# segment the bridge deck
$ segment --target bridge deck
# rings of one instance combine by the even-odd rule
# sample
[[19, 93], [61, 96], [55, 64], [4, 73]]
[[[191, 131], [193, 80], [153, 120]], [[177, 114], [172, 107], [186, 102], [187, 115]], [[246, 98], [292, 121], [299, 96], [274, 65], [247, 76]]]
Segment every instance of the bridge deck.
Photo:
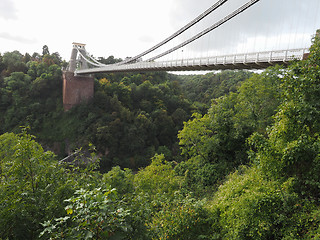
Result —
[[283, 50], [252, 53], [241, 54], [221, 56], [190, 59], [183, 59], [171, 61], [163, 61], [145, 62], [143, 61], [130, 64], [114, 64], [88, 69], [77, 70], [75, 74], [90, 74], [97, 73], [120, 72], [135, 72], [158, 71], [173, 71], [214, 70], [237, 69], [264, 69], [270, 66], [278, 64], [286, 64], [293, 60], [302, 60], [309, 51], [307, 48], [300, 48], [302, 49]]

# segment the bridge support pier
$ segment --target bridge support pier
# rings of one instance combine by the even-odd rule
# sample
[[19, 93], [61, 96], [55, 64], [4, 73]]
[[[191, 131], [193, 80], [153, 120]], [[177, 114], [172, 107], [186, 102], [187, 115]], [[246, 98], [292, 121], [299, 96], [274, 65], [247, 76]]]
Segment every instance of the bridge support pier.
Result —
[[82, 102], [86, 102], [93, 98], [94, 94], [94, 78], [90, 75], [84, 76], [74, 75], [74, 72], [70, 71], [64, 71], [63, 74], [63, 103], [64, 111], [68, 111], [69, 110], [74, 106], [78, 105]]

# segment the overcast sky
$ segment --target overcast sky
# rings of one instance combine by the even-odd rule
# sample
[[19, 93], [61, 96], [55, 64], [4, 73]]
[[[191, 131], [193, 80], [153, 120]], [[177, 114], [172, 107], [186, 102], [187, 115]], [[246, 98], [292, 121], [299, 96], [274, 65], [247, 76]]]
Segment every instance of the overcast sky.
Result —
[[[23, 54], [37, 52], [42, 53], [42, 45], [48, 45], [50, 52], [59, 52], [64, 59], [69, 60], [73, 41], [87, 44], [86, 49], [96, 57], [102, 56], [107, 57], [111, 55], [122, 58], [136, 55], [159, 42], [190, 21], [216, 2], [217, 0], [89, 0], [0, 0], [0, 54], [9, 51], [18, 50]], [[306, 45], [315, 29], [320, 28], [320, 0], [262, 0], [243, 14], [231, 21], [222, 28], [213, 32], [200, 42], [189, 48], [203, 53], [203, 49], [210, 49], [214, 47], [220, 49], [226, 48], [246, 51], [254, 45], [256, 49], [290, 47]], [[229, 0], [222, 8], [193, 30], [180, 37], [180, 41], [189, 37], [223, 17], [249, 0]]]

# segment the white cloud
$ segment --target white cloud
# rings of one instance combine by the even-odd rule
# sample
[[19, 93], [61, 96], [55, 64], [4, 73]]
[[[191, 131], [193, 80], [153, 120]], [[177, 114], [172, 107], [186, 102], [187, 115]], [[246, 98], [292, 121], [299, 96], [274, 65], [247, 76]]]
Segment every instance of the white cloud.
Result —
[[19, 43], [28, 44], [33, 44], [37, 42], [35, 39], [31, 39], [20, 36], [11, 35], [10, 33], [4, 32], [0, 32], [0, 38], [2, 38], [10, 41], [14, 41]]
[[[229, 54], [241, 51], [247, 52], [253, 51], [272, 50], [289, 47], [287, 48], [306, 47], [310, 44], [311, 36], [320, 26], [320, 0], [264, 0], [257, 3], [247, 10], [217, 29], [208, 34], [200, 40], [187, 46], [187, 50], [195, 52], [206, 52], [210, 51], [219, 54]], [[212, 1], [208, 0], [197, 1], [191, 0], [175, 0], [175, 6], [176, 12], [171, 14], [170, 17], [176, 28], [180, 27], [188, 22], [183, 18], [184, 14], [193, 18], [212, 5]], [[249, 0], [230, 0], [209, 16], [190, 31], [183, 34], [180, 38], [181, 42], [189, 38], [209, 26], [218, 21], [248, 1]]]
[[[27, 51], [32, 52], [41, 51], [43, 45], [48, 45], [51, 52], [59, 52], [63, 58], [69, 59], [73, 41], [87, 43], [87, 49], [95, 56], [107, 57], [111, 55], [122, 58], [138, 54], [164, 39], [208, 8], [218, 0], [163, 0], [159, 1], [141, 0], [119, 0], [115, 1], [97, 0], [86, 1], [82, 0], [57, 0], [53, 1], [35, 0], [0, 0], [0, 52], [18, 50], [23, 52]], [[262, 0], [249, 10], [200, 41], [189, 47], [193, 51], [201, 51], [212, 48], [221, 49], [244, 48], [249, 43], [260, 41], [259, 47], [267, 36], [275, 42], [281, 32], [286, 36], [299, 35], [299, 40], [304, 32], [309, 36], [314, 30], [316, 26], [320, 27], [320, 13], [315, 19], [320, 4], [319, 0]], [[208, 26], [248, 0], [230, 0], [222, 8], [204, 21], [198, 27], [182, 36], [180, 42], [184, 38], [189, 37]], [[299, 19], [304, 21], [298, 22]]]
[[14, 4], [12, 0], [1, 0], [0, 3], [0, 18], [7, 19], [16, 19], [17, 17], [16, 10]]
[[149, 44], [150, 43], [156, 44], [156, 42], [154, 38], [155, 37], [153, 37], [150, 35], [143, 35], [139, 37], [140, 42], [141, 41]]

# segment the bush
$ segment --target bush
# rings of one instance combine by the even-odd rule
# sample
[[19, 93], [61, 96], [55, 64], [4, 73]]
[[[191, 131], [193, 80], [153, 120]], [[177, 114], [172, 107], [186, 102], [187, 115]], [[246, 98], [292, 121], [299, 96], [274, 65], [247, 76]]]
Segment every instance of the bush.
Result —
[[73, 191], [73, 182], [66, 176], [63, 168], [58, 166], [57, 162], [55, 161], [53, 153], [49, 152], [45, 152], [39, 144], [35, 142], [34, 137], [24, 132], [18, 136], [12, 133], [7, 133], [0, 136], [0, 239], [36, 239], [40, 231], [40, 223], [53, 217], [60, 215], [63, 210], [63, 198], [70, 196]]
[[182, 176], [184, 181], [183, 182], [183, 188], [185, 188], [189, 191], [193, 192], [200, 196], [204, 193], [209, 191], [211, 195], [211, 190], [217, 188], [219, 182], [227, 175], [229, 170], [229, 166], [225, 162], [217, 163], [207, 163], [203, 161], [198, 157], [194, 157], [180, 163], [174, 169], [178, 176]]
[[171, 164], [165, 161], [163, 154], [159, 155], [156, 154], [152, 159], [152, 163], [144, 169], [140, 170], [134, 177], [134, 184], [137, 189], [142, 192], [148, 193], [151, 195], [167, 193], [172, 194], [180, 188], [181, 180], [178, 176], [176, 176], [175, 172]]
[[226, 183], [220, 187], [214, 199], [211, 203], [210, 208], [215, 218], [214, 231], [222, 239], [281, 239], [285, 237], [289, 239], [297, 239], [301, 236], [304, 226], [304, 221], [301, 217], [304, 211], [303, 204], [292, 190], [293, 178], [280, 185], [277, 181], [270, 181], [263, 179], [261, 172], [257, 167], [251, 168], [243, 168], [236, 172], [230, 175]]
[[112, 168], [109, 172], [103, 175], [103, 182], [107, 183], [108, 184], [117, 189], [117, 192], [122, 195], [125, 194], [131, 193], [134, 191], [133, 180], [134, 177], [131, 170], [129, 169], [125, 169], [123, 170], [118, 166]]
[[161, 207], [160, 211], [155, 213], [151, 221], [147, 225], [152, 236], [152, 239], [160, 239], [183, 240], [206, 239], [210, 233], [210, 222], [208, 219], [208, 214], [204, 207], [204, 201], [197, 201], [189, 197], [177, 197], [171, 202], [164, 202]]
[[81, 189], [75, 192], [75, 195], [69, 199], [64, 200], [70, 204], [65, 207], [66, 211], [66, 216], [59, 218], [57, 218], [53, 221], [48, 221], [42, 224], [45, 228], [43, 232], [39, 235], [47, 239], [61, 239], [59, 238], [68, 239], [124, 239], [126, 233], [131, 229], [126, 220], [127, 217], [130, 213], [130, 211], [122, 207], [122, 203], [116, 196], [116, 190], [108, 188], [107, 189], [95, 188], [92, 190]]

